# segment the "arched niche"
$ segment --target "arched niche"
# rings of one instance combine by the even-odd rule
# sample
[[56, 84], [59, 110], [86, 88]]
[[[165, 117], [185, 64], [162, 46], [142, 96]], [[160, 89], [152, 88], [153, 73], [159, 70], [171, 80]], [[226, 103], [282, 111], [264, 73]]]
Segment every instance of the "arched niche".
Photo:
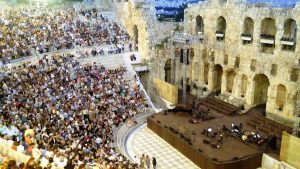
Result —
[[276, 102], [276, 104], [278, 108], [278, 109], [282, 111], [284, 107], [286, 100], [286, 87], [283, 85], [281, 84], [277, 86]]
[[251, 44], [253, 39], [252, 40], [253, 36], [254, 26], [254, 22], [252, 18], [248, 17], [247, 16], [244, 20], [243, 28], [243, 32], [241, 36], [243, 41], [242, 41], [244, 45], [249, 44]]
[[214, 77], [215, 75], [214, 80], [214, 90], [217, 91], [221, 91], [222, 81], [223, 69], [221, 65], [219, 64], [218, 64], [214, 66]]
[[264, 35], [272, 37], [275, 37], [277, 31], [276, 24], [275, 20], [272, 18], [266, 18], [262, 20], [261, 30], [261, 34]]
[[269, 80], [267, 76], [263, 74], [256, 74], [254, 78], [254, 96], [253, 105], [262, 105], [267, 103], [268, 95], [268, 89], [270, 84]]
[[226, 30], [226, 25], [227, 27], [226, 22], [226, 21], [224, 17], [223, 16], [219, 16], [221, 17], [218, 17], [217, 22], [217, 29], [216, 30], [217, 32], [221, 32], [225, 34]]
[[244, 34], [251, 35], [252, 37], [253, 33], [254, 27], [254, 22], [252, 18], [248, 17], [247, 16], [244, 20], [243, 31]]
[[297, 24], [295, 20], [291, 19], [287, 19], [284, 23], [284, 37], [286, 38], [290, 38], [295, 40], [296, 39], [297, 29]]
[[262, 20], [261, 29], [260, 41], [261, 43], [261, 52], [272, 54], [274, 53], [275, 46], [275, 42], [276, 34], [277, 30], [275, 20], [272, 18], [266, 18]]
[[236, 76], [236, 72], [232, 70], [231, 70], [227, 72], [227, 77], [226, 90], [227, 92], [232, 93], [233, 90], [234, 80]]
[[200, 33], [204, 33], [204, 24], [203, 19], [199, 14], [196, 18], [196, 22], [195, 33], [196, 35]]
[[296, 45], [297, 33], [297, 24], [295, 20], [291, 19], [286, 19], [284, 23], [284, 33], [282, 39], [281, 37], [282, 50], [295, 50]]

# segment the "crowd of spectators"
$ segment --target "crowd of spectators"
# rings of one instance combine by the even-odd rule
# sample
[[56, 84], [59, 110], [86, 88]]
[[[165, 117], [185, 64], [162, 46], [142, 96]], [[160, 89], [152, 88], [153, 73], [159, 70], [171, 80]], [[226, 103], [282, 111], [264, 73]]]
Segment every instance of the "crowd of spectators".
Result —
[[61, 9], [45, 11], [45, 12], [39, 15], [32, 15], [25, 9], [22, 10], [18, 9], [7, 9], [0, 12], [0, 61], [5, 63], [17, 58], [53, 51], [73, 48], [77, 46], [89, 46], [107, 44], [116, 44], [129, 39], [128, 34], [115, 22], [109, 20], [101, 14], [98, 13], [96, 9], [88, 10], [81, 10], [77, 12], [72, 7], [67, 9]]
[[[1, 141], [4, 141], [16, 151], [29, 155], [33, 158], [31, 161], [36, 167], [41, 168], [85, 168], [96, 165], [100, 168], [109, 169], [135, 168], [137, 167], [122, 155], [117, 152], [114, 146], [112, 127], [117, 126], [129, 119], [133, 118], [137, 114], [145, 111], [149, 108], [140, 92], [140, 87], [136, 80], [126, 80], [124, 77], [127, 71], [125, 67], [121, 66], [115, 69], [108, 69], [98, 63], [81, 64], [70, 54], [56, 54], [52, 56], [46, 54], [37, 64], [29, 65], [22, 65], [15, 68], [10, 72], [5, 72], [0, 75], [0, 131]], [[10, 168], [23, 168], [19, 166], [28, 164], [17, 164], [13, 159], [6, 163], [14, 166]]]

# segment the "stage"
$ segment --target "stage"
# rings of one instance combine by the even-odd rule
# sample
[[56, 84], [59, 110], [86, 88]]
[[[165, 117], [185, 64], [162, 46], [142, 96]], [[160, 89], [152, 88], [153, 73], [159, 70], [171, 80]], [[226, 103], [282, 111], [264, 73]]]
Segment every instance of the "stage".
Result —
[[[213, 148], [209, 145], [203, 143], [203, 139], [205, 139], [205, 135], [201, 134], [202, 130], [210, 127], [215, 128], [218, 124], [221, 128], [223, 124], [229, 126], [233, 122], [245, 122], [245, 118], [238, 117], [228, 118], [225, 116], [220, 115], [218, 118], [212, 120], [201, 122], [197, 124], [193, 124], [189, 122], [192, 116], [184, 112], [179, 112], [177, 113], [168, 113], [166, 116], [162, 113], [157, 114], [148, 118], [147, 124], [150, 129], [162, 138], [187, 157], [202, 169], [255, 169], [260, 167], [262, 154], [263, 153], [257, 146], [244, 143], [237, 138], [229, 135], [224, 137], [223, 144], [221, 148]], [[180, 134], [184, 135], [191, 139], [192, 146], [186, 141], [182, 138]], [[173, 127], [178, 130], [179, 134], [176, 134], [169, 129], [169, 127]]]
[[[161, 113], [148, 117], [147, 124], [148, 128], [150, 129], [162, 138], [179, 151], [202, 169], [255, 169], [261, 166], [261, 162], [263, 150], [258, 145], [246, 142], [231, 134], [223, 134], [223, 142], [221, 148], [213, 148], [210, 144], [206, 144], [202, 141], [205, 139], [207, 140], [207, 136], [201, 132], [205, 129], [211, 128], [216, 131], [218, 125], [221, 129], [223, 125], [230, 127], [232, 123], [237, 124], [243, 123], [243, 129], [251, 131], [256, 130], [252, 127], [247, 125], [247, 121], [252, 117], [248, 115], [242, 115], [230, 116], [215, 112], [211, 112], [215, 118], [207, 121], [200, 121], [197, 123], [188, 122], [192, 119], [192, 115], [187, 112], [181, 112], [173, 113], [175, 112]], [[271, 152], [276, 154], [280, 150], [273, 151]], [[264, 133], [260, 135], [266, 137]], [[178, 133], [174, 132], [178, 130]]]

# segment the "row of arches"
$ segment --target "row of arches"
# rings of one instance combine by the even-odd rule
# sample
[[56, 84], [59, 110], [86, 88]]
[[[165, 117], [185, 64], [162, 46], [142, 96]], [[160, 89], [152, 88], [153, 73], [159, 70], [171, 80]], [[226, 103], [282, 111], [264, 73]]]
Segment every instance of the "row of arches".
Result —
[[[270, 89], [270, 82], [268, 77], [264, 74], [256, 74], [252, 80], [246, 74], [238, 75], [234, 69], [226, 70], [226, 72], [220, 64], [213, 65], [213, 66], [208, 63], [204, 63], [203, 74], [204, 75], [203, 80], [207, 86], [212, 86], [212, 91], [220, 92], [221, 90], [233, 94], [234, 90], [239, 90], [240, 97], [245, 98], [249, 93], [248, 89], [250, 83], [254, 87], [251, 89], [252, 105], [253, 106], [263, 105], [267, 103], [269, 95], [273, 93], [269, 93], [269, 89], [277, 93], [273, 97], [275, 97], [275, 103], [278, 109], [278, 110], [282, 111], [284, 108], [287, 101], [287, 90], [286, 86], [282, 84], [278, 84], [274, 89]], [[165, 62], [165, 80], [170, 83], [171, 65], [171, 58]], [[195, 69], [200, 69], [198, 62], [196, 62], [194, 68]], [[198, 71], [195, 71], [193, 77], [199, 76]], [[211, 72], [211, 78], [208, 77]], [[227, 84], [222, 86], [223, 83]], [[238, 85], [235, 84], [238, 83]]]
[[[269, 79], [266, 75], [262, 74], [256, 74], [254, 78], [254, 84], [253, 101], [252, 103], [254, 106], [266, 104], [268, 100], [270, 83]], [[222, 83], [223, 73], [227, 73], [225, 74], [226, 80], [225, 91], [231, 93], [233, 92], [235, 84], [237, 80], [237, 73], [233, 70], [231, 70], [224, 72], [222, 67], [219, 63], [213, 67], [214, 71], [213, 75], [216, 77], [214, 77], [213, 86], [215, 91], [220, 91], [222, 86]], [[287, 96], [287, 91], [285, 86], [281, 84], [279, 84], [276, 88], [276, 105], [278, 109], [282, 111], [285, 105]], [[240, 91], [241, 97], [245, 97], [247, 93], [247, 89], [249, 81], [248, 82], [248, 78], [244, 73], [241, 77], [240, 87]]]
[[[261, 34], [263, 34], [275, 36], [277, 32], [277, 28], [275, 20], [272, 18], [264, 18], [261, 23]], [[297, 30], [297, 25], [295, 20], [290, 18], [285, 20], [283, 29], [284, 31], [283, 37], [286, 38], [293, 38], [295, 41]], [[248, 17], [247, 16], [244, 20], [243, 29], [243, 33], [246, 34], [253, 35], [254, 29], [254, 22], [252, 18]], [[221, 16], [217, 18], [216, 27], [216, 31], [225, 33], [227, 25], [226, 20], [223, 16]], [[197, 34], [200, 32], [204, 33], [204, 21], [203, 19], [199, 14], [196, 18], [195, 30], [195, 34]]]

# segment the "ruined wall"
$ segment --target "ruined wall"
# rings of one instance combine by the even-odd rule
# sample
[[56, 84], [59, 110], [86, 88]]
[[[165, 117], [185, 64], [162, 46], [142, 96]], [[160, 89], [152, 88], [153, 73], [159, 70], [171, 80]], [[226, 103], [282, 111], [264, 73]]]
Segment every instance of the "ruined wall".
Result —
[[[143, 59], [148, 60], [150, 57], [151, 52], [150, 51], [152, 48], [154, 43], [153, 43], [151, 38], [148, 38], [154, 36], [154, 32], [150, 26], [152, 22], [155, 22], [153, 15], [154, 14], [151, 5], [141, 2], [136, 1], [120, 2], [119, 1], [114, 3], [114, 5], [116, 8], [122, 23], [125, 28], [130, 36], [133, 44], [137, 35], [138, 45], [138, 49]], [[136, 36], [135, 29], [137, 29], [138, 35], [137, 34]]]
[[127, 1], [115, 1], [113, 5], [118, 13], [122, 23], [132, 39], [131, 39], [134, 43], [136, 34], [134, 29], [137, 28], [138, 36], [138, 49], [145, 62], [149, 62], [149, 61], [155, 52], [155, 48], [156, 44], [160, 44], [163, 41], [165, 41], [165, 38], [171, 36], [171, 31], [175, 29], [178, 23], [172, 22], [159, 22], [157, 19], [155, 10], [154, 5], [149, 2], [141, 0], [131, 0]]

